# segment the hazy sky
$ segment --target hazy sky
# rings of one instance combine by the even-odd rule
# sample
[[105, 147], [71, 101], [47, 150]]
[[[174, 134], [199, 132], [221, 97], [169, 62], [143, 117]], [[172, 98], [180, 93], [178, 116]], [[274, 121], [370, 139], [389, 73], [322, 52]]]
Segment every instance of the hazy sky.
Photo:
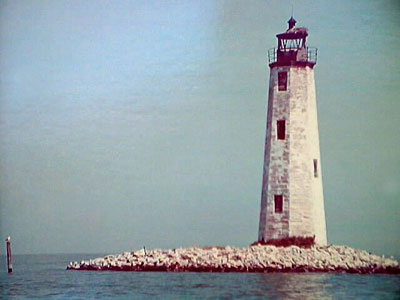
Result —
[[400, 108], [399, 93], [400, 71], [400, 5], [398, 1], [269, 1], [265, 0], [243, 1], [27, 1], [0, 1], [0, 237], [12, 236], [14, 253], [112, 253], [140, 248], [171, 248], [194, 245], [221, 245], [246, 246], [257, 239], [261, 189], [269, 72], [266, 49], [276, 46], [276, 34], [285, 31], [293, 2], [298, 26], [309, 28], [309, 45], [318, 47], [318, 62], [315, 69], [326, 216], [329, 243], [346, 245], [388, 255], [400, 255]]

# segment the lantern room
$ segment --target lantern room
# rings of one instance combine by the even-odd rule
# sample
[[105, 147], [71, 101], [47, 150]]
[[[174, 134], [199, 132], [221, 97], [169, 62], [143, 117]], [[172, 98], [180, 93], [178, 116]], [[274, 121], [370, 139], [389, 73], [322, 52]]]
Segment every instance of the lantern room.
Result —
[[277, 35], [278, 41], [278, 47], [269, 50], [268, 52], [270, 67], [277, 65], [282, 66], [292, 65], [303, 66], [308, 66], [312, 67], [315, 65], [317, 56], [317, 49], [313, 47], [308, 47], [306, 41], [308, 34], [307, 28], [301, 27], [297, 28], [295, 25], [296, 21], [292, 16], [288, 22], [289, 26], [286, 32]]

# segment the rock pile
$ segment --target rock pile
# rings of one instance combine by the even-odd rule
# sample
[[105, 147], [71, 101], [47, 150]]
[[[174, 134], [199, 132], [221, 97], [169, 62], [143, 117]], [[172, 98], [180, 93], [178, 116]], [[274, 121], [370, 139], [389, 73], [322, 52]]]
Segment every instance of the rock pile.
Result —
[[118, 255], [108, 255], [102, 258], [96, 258], [88, 261], [72, 262], [67, 266], [67, 270], [85, 270], [140, 271], [211, 272], [338, 272], [361, 273], [400, 273], [400, 268], [397, 261], [372, 254], [365, 251], [356, 250], [346, 246], [314, 246], [308, 250], [297, 246], [279, 247], [268, 245], [254, 245], [246, 248], [222, 247], [195, 247], [170, 250], [163, 250], [157, 249], [149, 251], [142, 250], [130, 252], [124, 252]]

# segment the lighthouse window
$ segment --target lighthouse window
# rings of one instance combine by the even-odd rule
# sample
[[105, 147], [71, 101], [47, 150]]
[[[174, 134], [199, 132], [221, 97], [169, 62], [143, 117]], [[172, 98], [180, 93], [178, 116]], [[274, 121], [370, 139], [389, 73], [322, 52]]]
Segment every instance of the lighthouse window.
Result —
[[275, 209], [275, 213], [282, 213], [283, 211], [283, 195], [275, 195], [274, 197]]
[[287, 72], [278, 72], [278, 90], [281, 91], [286, 91], [287, 89]]
[[316, 159], [313, 160], [314, 173], [314, 177], [318, 177], [318, 160]]
[[285, 120], [278, 120], [277, 123], [277, 139], [280, 140], [285, 140]]

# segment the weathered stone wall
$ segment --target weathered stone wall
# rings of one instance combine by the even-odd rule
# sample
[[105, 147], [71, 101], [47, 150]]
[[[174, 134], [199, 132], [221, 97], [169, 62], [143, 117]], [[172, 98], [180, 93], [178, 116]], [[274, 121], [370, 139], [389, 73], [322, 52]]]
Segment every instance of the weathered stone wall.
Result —
[[[316, 242], [321, 245], [326, 245], [327, 243], [326, 221], [325, 214], [323, 190], [322, 172], [320, 152], [319, 133], [318, 127], [317, 108], [314, 74], [313, 70], [307, 67], [308, 93], [308, 104], [309, 108], [308, 110], [309, 120], [308, 118], [310, 152], [312, 157], [310, 163], [313, 181], [312, 188], [313, 210], [313, 214], [314, 230], [316, 238]], [[314, 176], [312, 159], [317, 159], [317, 177]]]
[[[320, 158], [316, 100], [315, 93], [314, 73], [312, 68], [308, 67], [284, 66], [272, 68], [270, 72], [270, 83], [267, 118], [267, 127], [263, 183], [261, 203], [259, 234], [259, 240], [282, 238], [290, 236], [316, 236], [316, 243], [323, 245], [327, 244]], [[286, 120], [286, 134], [284, 140], [277, 140], [277, 120]], [[278, 72], [287, 72], [287, 91], [278, 91]], [[283, 195], [283, 213], [275, 213], [274, 201], [274, 195]], [[314, 176], [314, 159], [317, 159], [317, 176]]]
[[[322, 186], [322, 181], [320, 164], [319, 141], [314, 77], [313, 69], [308, 68], [291, 67], [289, 88], [290, 98], [290, 192], [291, 199], [290, 206], [290, 228], [289, 232], [290, 236], [316, 236], [316, 243], [324, 245], [327, 243], [326, 236]], [[314, 175], [314, 159], [318, 161], [316, 178]]]
[[[288, 72], [288, 77], [290, 76], [288, 67], [271, 68], [270, 74], [270, 78], [267, 119], [267, 126], [263, 181], [260, 218], [259, 236], [259, 240], [264, 240], [281, 238], [289, 236], [289, 201], [290, 197], [289, 190], [289, 129], [290, 114], [289, 103], [289, 92], [278, 92], [278, 72], [283, 71]], [[286, 128], [286, 136], [285, 140], [277, 140], [277, 135], [276, 120], [287, 119]], [[283, 195], [283, 212], [278, 214], [274, 213], [274, 195]]]

